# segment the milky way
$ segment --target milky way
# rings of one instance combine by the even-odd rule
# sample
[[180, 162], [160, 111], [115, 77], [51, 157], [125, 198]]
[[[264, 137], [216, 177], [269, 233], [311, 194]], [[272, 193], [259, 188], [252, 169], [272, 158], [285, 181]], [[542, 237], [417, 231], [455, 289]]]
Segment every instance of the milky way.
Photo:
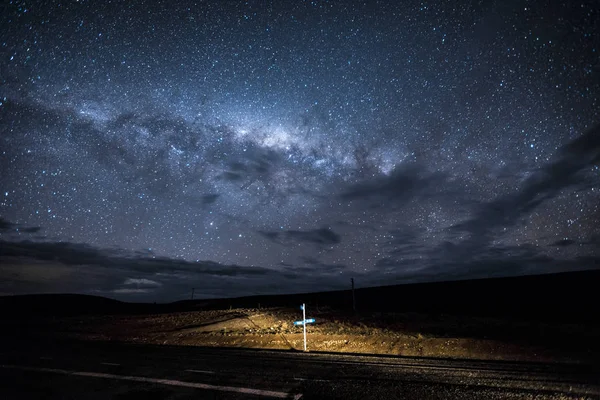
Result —
[[188, 297], [190, 286], [206, 297], [343, 288], [352, 276], [362, 285], [515, 275], [593, 268], [600, 266], [600, 52], [600, 8], [595, 0], [572, 3], [514, 1], [484, 2], [368, 2], [352, 4], [322, 1], [267, 2], [9, 1], [0, 14], [0, 222], [1, 294], [66, 291], [149, 300], [170, 300]]

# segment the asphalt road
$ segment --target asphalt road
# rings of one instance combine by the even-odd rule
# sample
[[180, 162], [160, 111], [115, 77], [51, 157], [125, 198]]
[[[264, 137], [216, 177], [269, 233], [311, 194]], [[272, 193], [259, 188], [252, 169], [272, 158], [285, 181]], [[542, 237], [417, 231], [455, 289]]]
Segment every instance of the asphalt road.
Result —
[[559, 365], [524, 363], [457, 361], [417, 358], [389, 357], [272, 351], [82, 342], [45, 342], [26, 340], [5, 340], [0, 346], [0, 398], [5, 399], [107, 399], [252, 399], [265, 398], [312, 399], [316, 398], [341, 399], [539, 399], [600, 398], [600, 369], [591, 366]]

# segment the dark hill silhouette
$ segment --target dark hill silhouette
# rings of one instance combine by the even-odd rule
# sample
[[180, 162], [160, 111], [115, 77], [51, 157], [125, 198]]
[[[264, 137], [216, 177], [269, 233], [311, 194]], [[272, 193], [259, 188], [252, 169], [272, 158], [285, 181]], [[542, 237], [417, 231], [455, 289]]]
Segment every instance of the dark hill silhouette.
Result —
[[[581, 271], [529, 276], [397, 285], [355, 289], [355, 293], [358, 312], [409, 312], [508, 317], [522, 317], [538, 319], [589, 320], [596, 319], [593, 305], [597, 302], [600, 279], [600, 270]], [[69, 294], [51, 294], [8, 296], [0, 297], [0, 308], [5, 316], [19, 316], [54, 315], [59, 316], [89, 314], [128, 314], [178, 312], [206, 309], [274, 307], [297, 307], [302, 303], [307, 303], [307, 307], [328, 307], [342, 311], [352, 311], [352, 297], [351, 290], [281, 295], [262, 295], [234, 298], [188, 300], [165, 304], [129, 303], [96, 296]]]
[[[559, 319], [566, 320], [595, 319], [594, 305], [598, 299], [598, 289], [600, 282], [600, 270], [588, 270], [583, 271], [538, 275], [485, 279], [408, 284], [355, 289], [356, 305], [358, 312], [413, 312], [505, 317], [509, 316], [539, 319]], [[188, 301], [174, 303], [186, 308], [193, 307], [211, 308], [240, 307], [267, 307], [277, 306], [296, 307], [303, 302], [313, 307], [324, 306], [345, 310], [352, 310], [352, 290], [337, 291], [299, 294], [264, 296], [256, 296], [227, 299]]]
[[97, 296], [74, 294], [33, 294], [27, 295], [6, 296], [0, 297], [0, 308], [4, 315], [22, 314], [29, 315], [51, 315], [62, 316], [86, 314], [111, 313], [127, 307], [128, 303], [124, 303], [113, 299]]

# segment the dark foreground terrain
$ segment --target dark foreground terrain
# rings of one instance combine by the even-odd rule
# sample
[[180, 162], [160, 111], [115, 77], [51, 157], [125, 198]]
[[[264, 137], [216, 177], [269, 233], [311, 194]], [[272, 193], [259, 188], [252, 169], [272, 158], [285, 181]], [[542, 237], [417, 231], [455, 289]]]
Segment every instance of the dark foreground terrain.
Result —
[[[599, 270], [551, 275], [357, 289], [355, 293], [357, 308], [353, 311], [350, 291], [187, 301], [165, 304], [130, 304], [98, 297], [75, 295], [37, 295], [0, 298], [0, 376], [1, 398], [89, 399], [283, 398], [398, 399], [561, 399], [600, 398], [600, 324], [594, 309]], [[302, 352], [303, 330], [292, 323], [301, 316], [298, 305], [306, 302], [310, 317], [317, 319], [309, 328], [308, 353]]]
[[302, 328], [292, 325], [301, 315], [298, 305], [306, 303], [309, 317], [317, 320], [309, 329], [311, 350], [395, 355], [516, 361], [594, 363], [600, 360], [600, 322], [595, 309], [600, 270], [574, 272], [532, 276], [389, 286], [357, 289], [355, 295], [356, 311], [353, 306], [351, 290], [314, 293], [244, 297], [231, 299], [189, 300], [166, 304], [126, 303], [100, 297], [76, 295], [40, 295], [0, 297], [0, 336], [28, 337], [32, 341], [49, 337], [85, 340], [130, 342], [135, 343], [298, 350], [302, 348]]
[[48, 399], [239, 399], [270, 398], [307, 399], [320, 398], [343, 399], [590, 399], [600, 396], [599, 370], [587, 366], [571, 365], [469, 361], [398, 357], [387, 357], [274, 351], [140, 345], [97, 342], [36, 342], [15, 340], [10, 343], [4, 342], [0, 350], [0, 385], [3, 399], [43, 398]]
[[[370, 312], [404, 312], [434, 314], [454, 314], [487, 317], [515, 317], [539, 320], [555, 320], [574, 322], [596, 320], [594, 305], [597, 299], [597, 287], [600, 280], [600, 265], [595, 265], [596, 269], [540, 275], [393, 285], [386, 286], [357, 288], [355, 292], [355, 310]], [[319, 306], [342, 310], [353, 310], [352, 290], [334, 291], [296, 294], [262, 295], [234, 298], [185, 300], [166, 304], [138, 303], [127, 303], [101, 297], [64, 294], [46, 295], [0, 296], [0, 306], [7, 315], [19, 315], [26, 313], [32, 316], [43, 315], [118, 314], [162, 313], [214, 309], [268, 307], [296, 307], [302, 303], [308, 303], [314, 309]]]

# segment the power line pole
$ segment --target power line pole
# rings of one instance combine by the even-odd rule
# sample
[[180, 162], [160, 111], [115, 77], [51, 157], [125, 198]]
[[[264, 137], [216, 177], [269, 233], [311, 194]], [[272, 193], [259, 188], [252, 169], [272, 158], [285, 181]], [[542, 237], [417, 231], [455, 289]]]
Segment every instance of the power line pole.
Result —
[[354, 278], [351, 278], [352, 294], [352, 299], [353, 311], [356, 312], [355, 294], [355, 291]]

